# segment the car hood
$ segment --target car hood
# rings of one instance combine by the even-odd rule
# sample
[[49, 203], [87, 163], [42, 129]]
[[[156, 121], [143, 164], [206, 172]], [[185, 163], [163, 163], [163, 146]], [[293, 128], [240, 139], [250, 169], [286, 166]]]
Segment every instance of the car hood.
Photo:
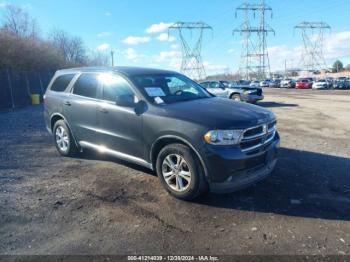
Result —
[[170, 117], [184, 120], [196, 123], [211, 129], [242, 129], [258, 125], [275, 119], [274, 114], [270, 111], [261, 107], [245, 103], [233, 101], [229, 99], [213, 97], [214, 98], [201, 99], [190, 101], [180, 102], [164, 106], [164, 112]]

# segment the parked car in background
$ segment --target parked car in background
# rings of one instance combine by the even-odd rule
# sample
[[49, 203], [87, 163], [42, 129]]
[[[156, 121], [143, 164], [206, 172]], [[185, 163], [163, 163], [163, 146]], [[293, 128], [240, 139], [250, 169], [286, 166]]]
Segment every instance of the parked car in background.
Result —
[[230, 81], [223, 81], [217, 80], [219, 81], [206, 81], [199, 84], [204, 87], [207, 91], [216, 96], [220, 97], [227, 98], [237, 101], [241, 101], [251, 103], [255, 103], [260, 100], [264, 98], [262, 88], [253, 88], [248, 86], [242, 87], [237, 82], [233, 81], [229, 82]]
[[318, 80], [314, 82], [313, 81], [312, 88], [315, 89], [327, 89], [331, 87], [331, 83], [325, 79], [320, 79]]
[[260, 82], [260, 87], [269, 87], [269, 85], [271, 81], [272, 80], [267, 79]]
[[256, 81], [252, 81], [250, 84], [250, 87], [260, 87], [260, 81], [254, 80]]
[[269, 87], [274, 88], [280, 88], [281, 80], [277, 79], [275, 80], [273, 80], [269, 82]]
[[312, 82], [308, 79], [301, 79], [297, 80], [295, 88], [298, 89], [308, 89], [312, 88]]
[[251, 83], [251, 81], [249, 80], [239, 80], [234, 82], [237, 82], [238, 86], [243, 87], [249, 87]]
[[295, 88], [295, 86], [296, 82], [292, 79], [283, 79], [281, 82], [280, 86], [282, 87], [280, 88]]
[[333, 88], [338, 89], [346, 89], [350, 88], [350, 82], [348, 78], [344, 77], [339, 77], [334, 81]]
[[246, 187], [268, 176], [273, 170], [277, 161], [277, 150], [280, 138], [277, 131], [275, 114], [264, 108], [219, 98], [212, 95], [194, 81], [177, 72], [145, 68], [121, 67], [105, 68], [80, 68], [57, 71], [46, 90], [44, 102], [44, 117], [47, 130], [51, 133], [58, 152], [64, 156], [71, 156], [85, 149], [89, 149], [143, 166], [155, 171], [163, 187], [174, 196], [181, 199], [190, 200], [204, 193], [208, 190], [219, 193], [232, 192]]

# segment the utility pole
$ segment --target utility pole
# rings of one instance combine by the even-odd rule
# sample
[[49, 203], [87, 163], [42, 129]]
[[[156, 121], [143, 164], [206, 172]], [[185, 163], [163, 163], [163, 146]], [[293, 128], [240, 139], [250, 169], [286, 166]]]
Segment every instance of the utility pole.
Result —
[[[250, 80], [254, 78], [260, 79], [264, 79], [271, 76], [270, 65], [267, 46], [267, 39], [268, 33], [276, 33], [266, 22], [266, 14], [270, 13], [272, 19], [272, 9], [270, 6], [266, 5], [264, 0], [263, 0], [258, 4], [244, 3], [236, 8], [235, 16], [237, 17], [238, 12], [243, 12], [245, 17], [244, 22], [237, 28], [233, 30], [233, 34], [238, 32], [242, 37], [242, 46], [240, 70], [240, 74], [243, 74], [245, 79]], [[258, 16], [260, 19], [258, 25], [252, 25], [252, 14], [254, 19]]]
[[285, 73], [284, 72], [285, 77], [284, 78], [288, 77], [287, 76], [287, 59], [285, 59], [284, 64], [285, 71], [284, 69]]
[[[206, 74], [202, 59], [201, 54], [202, 43], [204, 30], [212, 30], [212, 27], [207, 24], [203, 22], [177, 22], [169, 27], [168, 31], [168, 35], [170, 35], [170, 30], [177, 30], [181, 41], [182, 51], [182, 55], [181, 72], [193, 79], [198, 80], [204, 79], [206, 76]], [[190, 32], [190, 38], [186, 33]], [[194, 36], [193, 31], [198, 33]]]
[[112, 48], [111, 50], [111, 64], [113, 68], [114, 66], [114, 52]]
[[302, 53], [301, 62], [305, 70], [314, 72], [323, 69], [327, 69], [327, 67], [323, 52], [324, 34], [325, 30], [331, 30], [330, 26], [324, 22], [306, 22], [304, 21], [294, 27], [294, 30], [300, 30], [303, 43], [303, 49]]

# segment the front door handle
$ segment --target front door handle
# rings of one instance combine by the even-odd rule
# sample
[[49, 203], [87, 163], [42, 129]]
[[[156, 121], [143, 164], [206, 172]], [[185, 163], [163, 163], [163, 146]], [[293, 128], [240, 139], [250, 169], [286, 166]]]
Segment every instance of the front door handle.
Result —
[[71, 103], [68, 101], [64, 101], [64, 105], [71, 106]]

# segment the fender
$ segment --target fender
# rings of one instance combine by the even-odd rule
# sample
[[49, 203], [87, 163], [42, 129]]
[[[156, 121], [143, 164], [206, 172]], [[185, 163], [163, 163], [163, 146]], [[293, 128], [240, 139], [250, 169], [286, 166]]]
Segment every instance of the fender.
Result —
[[[179, 136], [173, 135], [165, 135], [160, 137], [155, 141], [154, 142], [151, 147], [150, 154], [151, 163], [153, 163], [152, 155], [153, 155], [154, 148], [157, 143], [158, 142], [163, 139], [170, 138], [179, 140], [191, 148], [195, 153], [198, 158], [199, 159], [204, 171], [204, 174], [207, 180], [209, 179], [209, 176], [207, 168], [203, 159], [199, 153], [191, 143], [185, 139]], [[154, 166], [153, 169], [155, 170]]]

